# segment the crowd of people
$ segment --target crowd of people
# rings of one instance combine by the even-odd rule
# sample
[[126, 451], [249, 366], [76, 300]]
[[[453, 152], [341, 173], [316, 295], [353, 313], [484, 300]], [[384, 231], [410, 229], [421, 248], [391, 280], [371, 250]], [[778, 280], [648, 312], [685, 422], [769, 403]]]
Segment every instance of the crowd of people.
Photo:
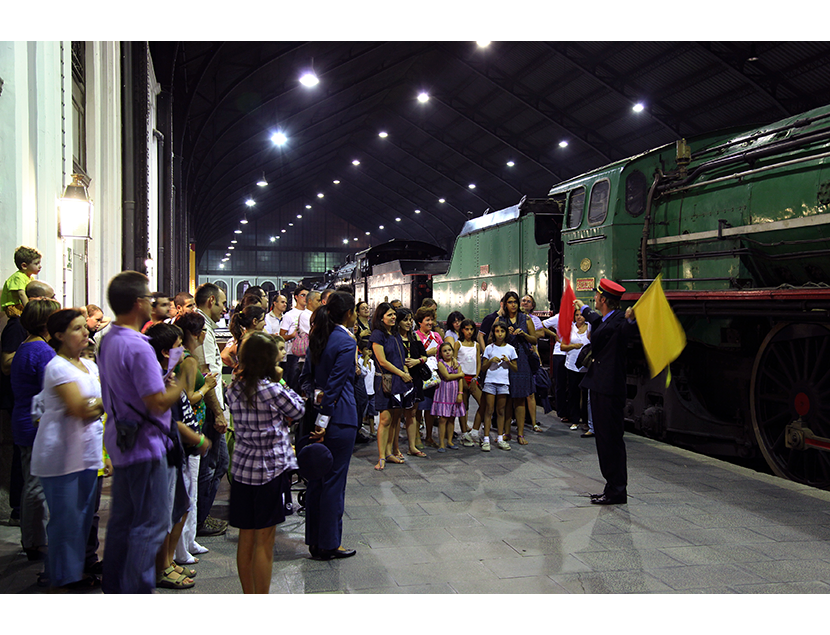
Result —
[[[111, 279], [106, 295], [115, 319], [107, 320], [101, 307], [61, 308], [50, 286], [33, 278], [40, 269], [41, 254], [23, 246], [14, 254], [19, 273], [8, 279], [1, 296], [8, 321], [3, 333], [4, 408], [11, 409], [15, 450], [11, 503], [20, 520], [22, 546], [30, 560], [46, 560], [39, 584], [58, 590], [102, 587], [106, 593], [135, 593], [194, 587], [198, 556], [208, 551], [196, 537], [224, 534], [229, 524], [210, 515], [221, 479], [231, 470], [230, 524], [239, 530], [237, 568], [244, 593], [269, 591], [276, 526], [292, 511], [291, 484], [296, 472], [306, 481], [306, 542], [313, 559], [349, 558], [357, 552], [341, 545], [346, 479], [355, 442], [377, 440], [377, 470], [407, 462], [399, 446], [401, 426], [405, 430], [408, 457], [427, 458], [427, 447], [441, 455], [465, 447], [511, 451], [511, 440], [527, 446], [526, 426], [538, 433], [537, 396], [546, 403], [549, 381], [537, 347], [538, 338], [550, 336], [557, 411], [562, 421], [587, 438], [594, 435], [589, 393], [592, 374], [580, 362], [579, 352], [603, 323], [577, 301], [564, 322], [557, 315], [543, 321], [534, 315], [535, 299], [509, 291], [481, 326], [458, 311], [450, 311], [442, 329], [432, 298], [413, 311], [395, 300], [372, 308], [343, 289], [319, 291], [296, 287], [291, 300], [281, 293], [271, 299], [261, 287], [249, 287], [229, 318], [230, 339], [221, 351], [215, 329], [228, 310], [226, 293], [211, 282], [173, 297], [151, 292], [145, 275], [127, 270]], [[621, 428], [614, 418], [614, 435], [603, 438], [600, 461], [610, 485], [591, 502], [614, 504], [624, 500], [624, 445], [620, 459]], [[98, 512], [104, 478], [111, 478], [111, 504], [103, 560], [98, 559]], [[620, 400], [599, 395], [595, 408], [605, 415]], [[472, 424], [468, 417], [471, 397], [478, 407]], [[232, 378], [227, 390], [222, 379], [223, 366]], [[567, 338], [559, 335], [562, 323], [571, 327]], [[226, 440], [234, 439], [232, 461]]]

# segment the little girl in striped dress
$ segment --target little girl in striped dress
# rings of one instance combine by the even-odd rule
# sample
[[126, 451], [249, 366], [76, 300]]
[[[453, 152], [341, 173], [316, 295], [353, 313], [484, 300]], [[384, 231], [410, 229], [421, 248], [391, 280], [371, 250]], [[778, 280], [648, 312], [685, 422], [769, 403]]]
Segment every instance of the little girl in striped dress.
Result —
[[452, 444], [452, 436], [454, 428], [454, 418], [465, 416], [466, 412], [463, 402], [463, 388], [464, 374], [460, 369], [454, 354], [454, 345], [450, 342], [444, 342], [441, 346], [439, 352], [440, 361], [438, 365], [438, 371], [441, 381], [435, 393], [431, 410], [431, 414], [439, 418], [439, 445], [438, 452], [446, 452], [447, 447], [456, 450], [460, 446]]

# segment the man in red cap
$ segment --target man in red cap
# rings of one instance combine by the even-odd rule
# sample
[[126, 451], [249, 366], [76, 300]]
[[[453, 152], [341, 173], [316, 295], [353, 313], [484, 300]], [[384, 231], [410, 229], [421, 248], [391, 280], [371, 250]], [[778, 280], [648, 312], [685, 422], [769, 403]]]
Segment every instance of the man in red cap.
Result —
[[620, 309], [620, 300], [626, 288], [610, 280], [602, 278], [596, 290], [595, 297], [595, 312], [576, 299], [573, 306], [581, 311], [592, 328], [591, 341], [593, 361], [580, 385], [590, 391], [590, 406], [593, 419], [600, 468], [606, 483], [603, 493], [591, 495], [591, 503], [600, 505], [623, 504], [627, 503], [627, 478], [626, 455], [624, 440], [624, 412], [626, 388], [626, 373], [625, 356], [629, 338], [638, 332], [633, 317], [633, 309], [627, 309], [624, 316]]

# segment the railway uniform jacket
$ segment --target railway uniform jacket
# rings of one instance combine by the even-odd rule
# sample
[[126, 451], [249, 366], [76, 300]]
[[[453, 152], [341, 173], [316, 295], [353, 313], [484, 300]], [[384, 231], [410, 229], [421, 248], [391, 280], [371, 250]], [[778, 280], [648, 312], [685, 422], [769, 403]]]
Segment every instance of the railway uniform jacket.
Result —
[[609, 314], [604, 322], [600, 313], [586, 309], [582, 311], [592, 328], [591, 337], [593, 361], [580, 385], [582, 388], [608, 395], [624, 395], [626, 387], [626, 351], [629, 338], [638, 332], [636, 323], [632, 323], [625, 319], [623, 310], [617, 309]]

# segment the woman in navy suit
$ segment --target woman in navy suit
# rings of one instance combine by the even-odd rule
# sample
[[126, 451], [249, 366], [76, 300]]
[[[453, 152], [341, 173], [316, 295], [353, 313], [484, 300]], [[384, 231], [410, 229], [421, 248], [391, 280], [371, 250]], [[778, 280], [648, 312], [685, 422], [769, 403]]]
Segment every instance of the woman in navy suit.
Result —
[[311, 441], [324, 443], [332, 454], [333, 462], [331, 471], [322, 478], [308, 481], [306, 495], [306, 541], [313, 559], [326, 560], [353, 556], [356, 552], [352, 549], [344, 549], [341, 545], [345, 490], [349, 464], [359, 426], [354, 391], [354, 382], [356, 370], [356, 342], [353, 335], [353, 329], [356, 321], [355, 300], [349, 293], [335, 292], [329, 295], [326, 305], [322, 305], [315, 311], [309, 338], [308, 356], [312, 363], [315, 388], [322, 390], [322, 401], [317, 401], [321, 413], [311, 434]]

